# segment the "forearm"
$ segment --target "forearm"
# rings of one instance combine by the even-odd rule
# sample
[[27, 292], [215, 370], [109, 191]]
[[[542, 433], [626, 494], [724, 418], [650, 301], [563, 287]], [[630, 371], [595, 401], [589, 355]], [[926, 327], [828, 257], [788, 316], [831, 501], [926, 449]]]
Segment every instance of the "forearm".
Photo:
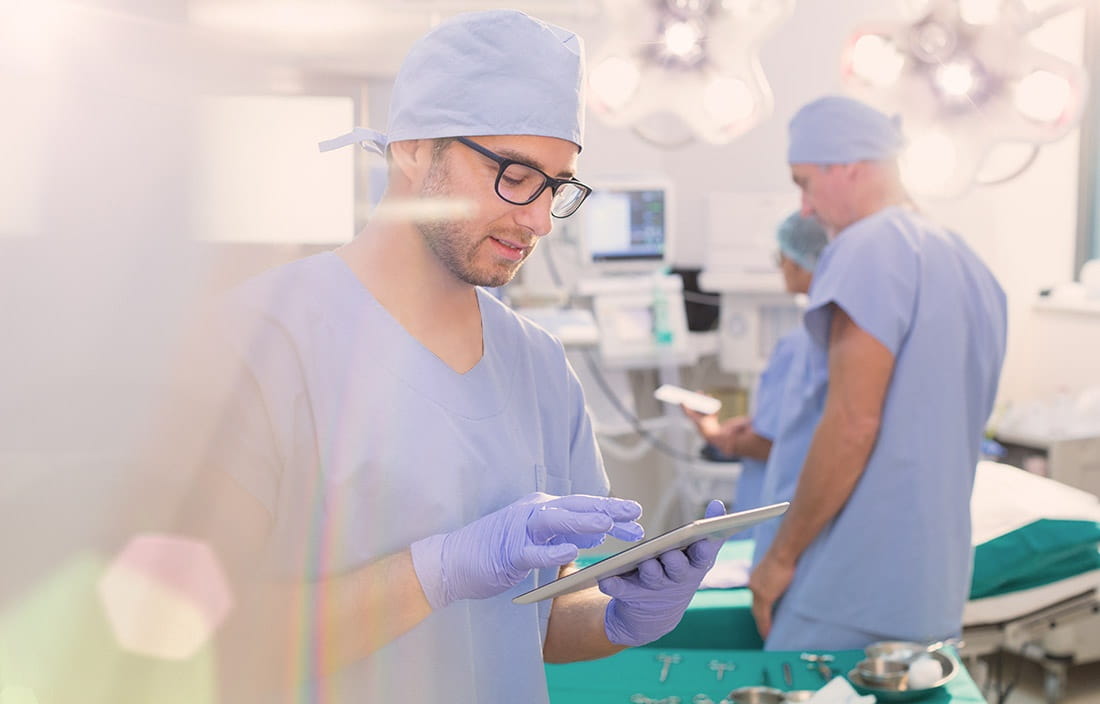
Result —
[[835, 307], [830, 330], [829, 357], [829, 386], [822, 417], [814, 433], [791, 507], [768, 554], [786, 565], [793, 565], [808, 546], [840, 511], [850, 497], [866, 466], [877, 438], [887, 391], [893, 370], [894, 355], [876, 339], [855, 325], [842, 309]]
[[608, 656], [623, 650], [626, 646], [610, 642], [607, 637], [604, 622], [605, 611], [610, 598], [595, 587], [559, 597], [554, 600], [548, 626], [548, 631], [543, 652], [545, 661], [549, 663], [562, 663], [596, 659]]
[[738, 435], [733, 445], [733, 454], [762, 461], [766, 461], [770, 453], [772, 446], [772, 441], [750, 430], [749, 431]]
[[791, 506], [769, 551], [786, 563], [793, 564], [824, 528], [841, 510], [851, 495], [863, 472], [877, 436], [878, 424], [870, 420], [860, 422], [847, 417], [838, 408], [824, 414], [811, 443]]

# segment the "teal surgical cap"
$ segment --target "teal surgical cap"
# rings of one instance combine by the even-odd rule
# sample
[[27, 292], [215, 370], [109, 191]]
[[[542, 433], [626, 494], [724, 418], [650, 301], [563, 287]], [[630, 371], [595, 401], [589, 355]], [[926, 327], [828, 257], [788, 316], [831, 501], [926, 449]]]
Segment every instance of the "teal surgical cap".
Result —
[[797, 112], [789, 124], [789, 139], [788, 164], [805, 163], [823, 165], [885, 160], [895, 158], [905, 142], [900, 128], [900, 117], [890, 117], [854, 99], [838, 96], [827, 96], [808, 103]]
[[416, 42], [402, 64], [393, 84], [387, 133], [357, 127], [352, 133], [321, 143], [321, 151], [356, 143], [384, 155], [388, 143], [412, 139], [495, 135], [531, 135], [561, 138], [581, 147], [584, 124], [584, 50], [578, 35], [515, 10], [492, 10], [459, 14], [446, 20]]
[[805, 270], [810, 271], [814, 270], [821, 253], [828, 243], [827, 233], [819, 221], [811, 217], [803, 217], [797, 212], [786, 218], [780, 225], [777, 231], [777, 238], [781, 252]]

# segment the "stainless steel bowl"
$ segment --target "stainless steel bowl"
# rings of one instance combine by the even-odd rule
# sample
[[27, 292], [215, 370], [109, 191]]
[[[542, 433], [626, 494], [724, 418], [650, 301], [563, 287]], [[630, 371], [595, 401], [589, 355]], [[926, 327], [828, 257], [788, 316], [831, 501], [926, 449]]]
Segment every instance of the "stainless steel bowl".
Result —
[[774, 688], [758, 686], [750, 686], [732, 690], [726, 697], [734, 704], [784, 704], [785, 700], [783, 691]]
[[793, 690], [785, 692], [784, 696], [787, 703], [794, 704], [809, 701], [816, 692], [813, 690]]
[[862, 660], [857, 664], [856, 669], [863, 681], [878, 687], [895, 690], [904, 688], [907, 681], [909, 666], [907, 662], [876, 657]]
[[858, 668], [853, 668], [848, 674], [848, 679], [860, 694], [873, 694], [880, 703], [904, 702], [922, 699], [934, 691], [942, 688], [958, 674], [960, 667], [953, 658], [941, 651], [930, 652], [931, 656], [939, 660], [944, 672], [943, 676], [930, 686], [922, 689], [890, 689], [870, 683], [863, 679]]
[[894, 660], [906, 662], [922, 655], [927, 651], [927, 647], [924, 643], [904, 641], [880, 641], [867, 646], [864, 651], [868, 659], [875, 659]]

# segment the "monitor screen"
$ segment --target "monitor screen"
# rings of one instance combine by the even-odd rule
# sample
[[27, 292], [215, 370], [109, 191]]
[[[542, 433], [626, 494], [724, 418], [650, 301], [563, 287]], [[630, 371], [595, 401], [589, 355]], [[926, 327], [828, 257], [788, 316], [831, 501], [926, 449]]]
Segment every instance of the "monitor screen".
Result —
[[581, 237], [584, 244], [585, 258], [590, 266], [607, 269], [654, 270], [668, 263], [669, 249], [669, 236], [668, 189], [659, 185], [596, 187], [580, 211], [583, 215]]

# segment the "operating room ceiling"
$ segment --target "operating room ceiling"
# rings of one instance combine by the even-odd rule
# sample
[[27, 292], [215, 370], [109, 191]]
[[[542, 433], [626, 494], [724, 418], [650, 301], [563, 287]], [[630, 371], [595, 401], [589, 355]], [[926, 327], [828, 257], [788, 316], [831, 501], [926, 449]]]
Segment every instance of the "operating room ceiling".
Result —
[[[311, 72], [355, 76], [388, 76], [394, 73], [411, 43], [442, 18], [463, 11], [503, 7], [506, 3], [471, 0], [187, 0], [187, 21], [212, 40], [233, 49], [270, 56], [299, 69]], [[553, 22], [576, 25], [599, 14], [601, 3], [594, 0], [517, 0], [506, 4]]]

